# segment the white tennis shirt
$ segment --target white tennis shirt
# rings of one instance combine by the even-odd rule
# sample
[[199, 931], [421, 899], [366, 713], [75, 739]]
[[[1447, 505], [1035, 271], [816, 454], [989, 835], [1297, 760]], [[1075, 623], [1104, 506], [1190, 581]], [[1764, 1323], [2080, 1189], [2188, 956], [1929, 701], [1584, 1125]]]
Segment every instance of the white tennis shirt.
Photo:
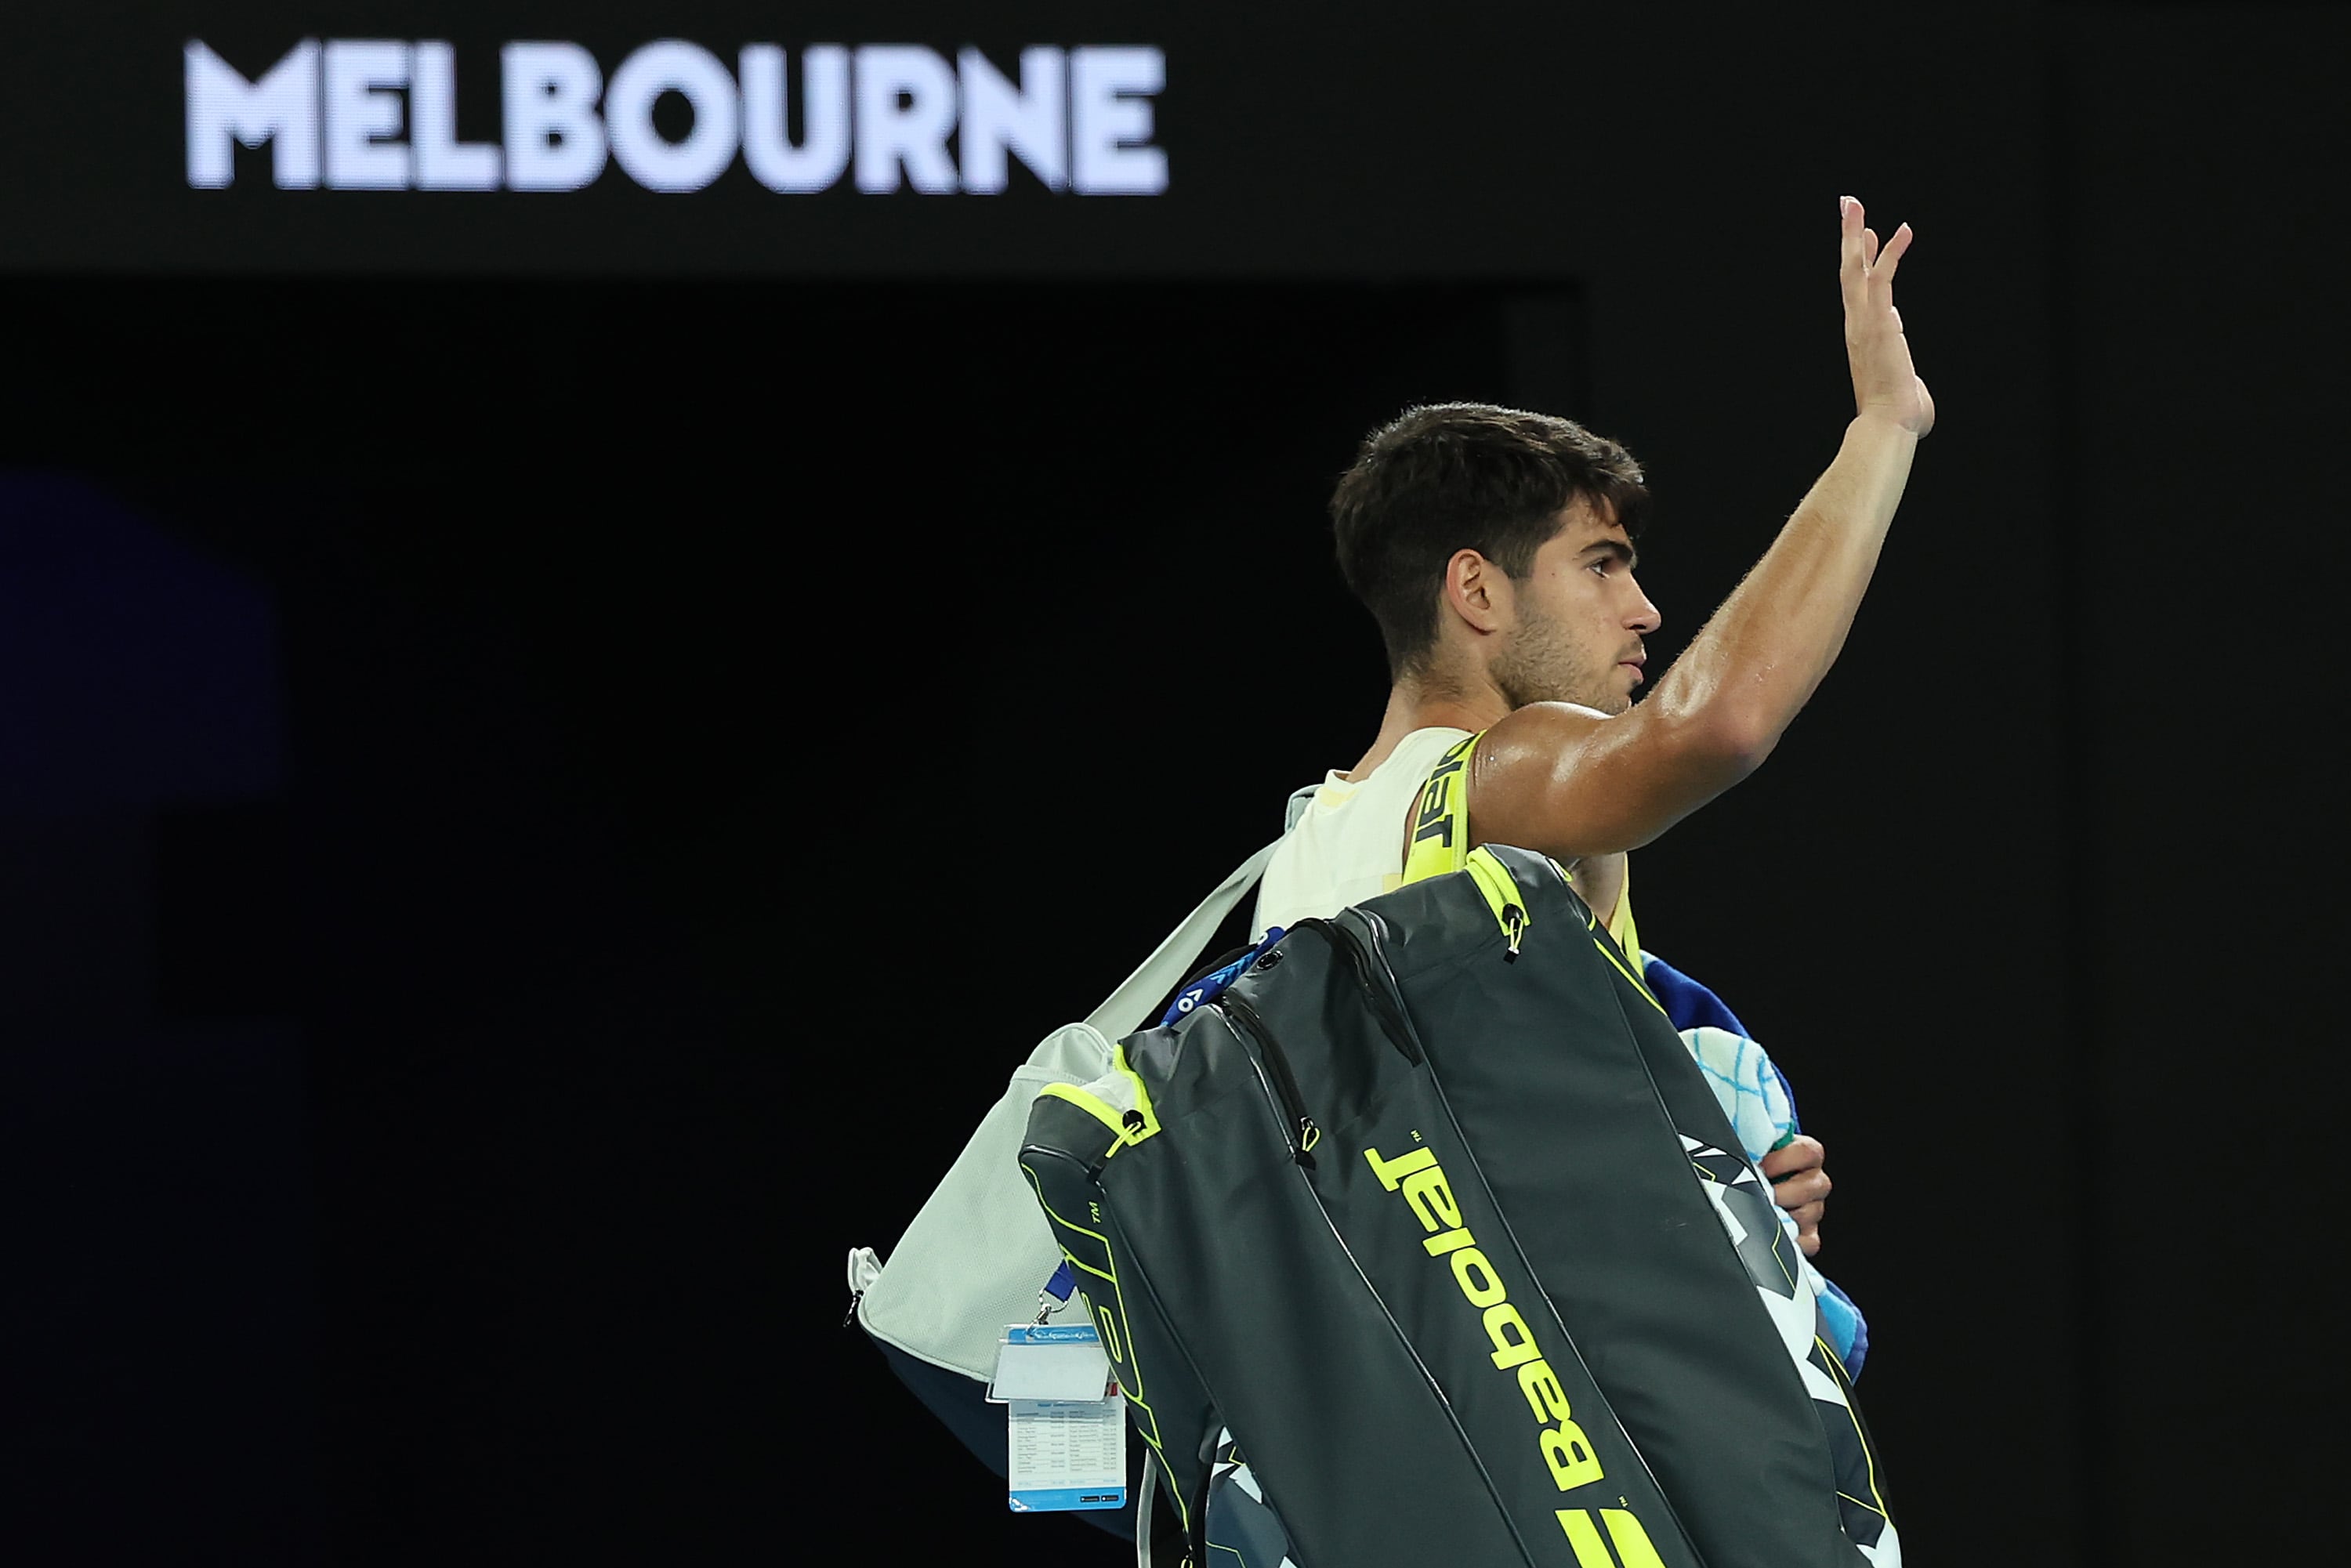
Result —
[[1259, 891], [1255, 930], [1260, 936], [1271, 925], [1291, 926], [1305, 917], [1330, 917], [1342, 909], [1399, 887], [1403, 880], [1407, 813], [1446, 750], [1472, 733], [1461, 728], [1431, 727], [1412, 731], [1368, 777], [1350, 781], [1335, 770], [1328, 774], [1298, 823], [1284, 838], [1265, 873]]

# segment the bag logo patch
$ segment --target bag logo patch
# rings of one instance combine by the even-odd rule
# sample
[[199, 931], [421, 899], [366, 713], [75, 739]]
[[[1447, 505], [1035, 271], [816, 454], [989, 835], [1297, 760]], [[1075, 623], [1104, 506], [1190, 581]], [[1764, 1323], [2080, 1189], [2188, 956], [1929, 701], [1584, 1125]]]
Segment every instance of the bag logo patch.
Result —
[[[1431, 1259], [1445, 1258], [1463, 1299], [1479, 1313], [1492, 1347], [1490, 1359], [1496, 1370], [1513, 1373], [1539, 1430], [1537, 1440], [1554, 1484], [1562, 1494], [1604, 1479], [1604, 1469], [1573, 1413], [1564, 1390], [1520, 1312], [1509, 1301], [1507, 1289], [1468, 1229], [1435, 1151], [1424, 1145], [1391, 1160], [1366, 1147], [1364, 1156], [1384, 1190], [1401, 1195], [1426, 1234], [1422, 1245]], [[1627, 1509], [1600, 1510], [1607, 1533], [1626, 1568], [1643, 1568], [1660, 1562], [1644, 1527]], [[1562, 1509], [1555, 1515], [1583, 1568], [1616, 1568], [1587, 1509]]]

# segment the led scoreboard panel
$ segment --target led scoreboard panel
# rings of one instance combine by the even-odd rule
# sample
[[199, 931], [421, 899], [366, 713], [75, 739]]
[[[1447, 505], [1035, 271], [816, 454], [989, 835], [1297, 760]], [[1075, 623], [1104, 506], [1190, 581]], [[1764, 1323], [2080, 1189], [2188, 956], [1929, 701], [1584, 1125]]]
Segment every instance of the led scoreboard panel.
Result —
[[1592, 30], [1539, 12], [1510, 32], [1479, 35], [1395, 0], [1310, 13], [1204, 5], [662, 3], [528, 4], [521, 0], [91, 0], [76, 7], [11, 7], [0, 27], [0, 267], [37, 271], [1162, 276], [1393, 274], [1558, 276], [1577, 265], [1562, 158], [1587, 159], [1618, 85], [1582, 64]]

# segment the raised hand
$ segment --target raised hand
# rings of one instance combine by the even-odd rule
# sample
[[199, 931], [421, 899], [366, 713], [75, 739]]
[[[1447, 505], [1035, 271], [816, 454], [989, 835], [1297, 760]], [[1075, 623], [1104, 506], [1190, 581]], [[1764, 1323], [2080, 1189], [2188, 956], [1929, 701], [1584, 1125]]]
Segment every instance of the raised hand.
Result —
[[1876, 234], [1865, 226], [1862, 203], [1849, 196], [1841, 198], [1841, 276], [1846, 344], [1858, 414], [1886, 418], [1917, 435], [1925, 435], [1934, 424], [1935, 410], [1931, 393], [1915, 371], [1891, 289], [1896, 270], [1914, 236], [1907, 222], [1897, 228], [1881, 250]]

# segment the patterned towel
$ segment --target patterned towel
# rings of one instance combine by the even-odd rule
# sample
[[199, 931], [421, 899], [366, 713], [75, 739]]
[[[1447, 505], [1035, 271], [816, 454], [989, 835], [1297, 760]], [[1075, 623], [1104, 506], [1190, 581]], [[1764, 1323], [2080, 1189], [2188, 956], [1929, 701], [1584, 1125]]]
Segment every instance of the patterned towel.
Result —
[[[1650, 953], [1642, 952], [1645, 977], [1703, 1071], [1750, 1160], [1761, 1162], [1766, 1154], [1790, 1143], [1800, 1131], [1792, 1088], [1784, 1076], [1730, 1009], [1713, 992]], [[1818, 1297], [1832, 1344], [1852, 1375], [1858, 1377], [1868, 1349], [1867, 1323], [1857, 1307], [1840, 1288], [1815, 1272], [1821, 1290]], [[1782, 1211], [1782, 1223], [1793, 1240], [1793, 1221]]]

